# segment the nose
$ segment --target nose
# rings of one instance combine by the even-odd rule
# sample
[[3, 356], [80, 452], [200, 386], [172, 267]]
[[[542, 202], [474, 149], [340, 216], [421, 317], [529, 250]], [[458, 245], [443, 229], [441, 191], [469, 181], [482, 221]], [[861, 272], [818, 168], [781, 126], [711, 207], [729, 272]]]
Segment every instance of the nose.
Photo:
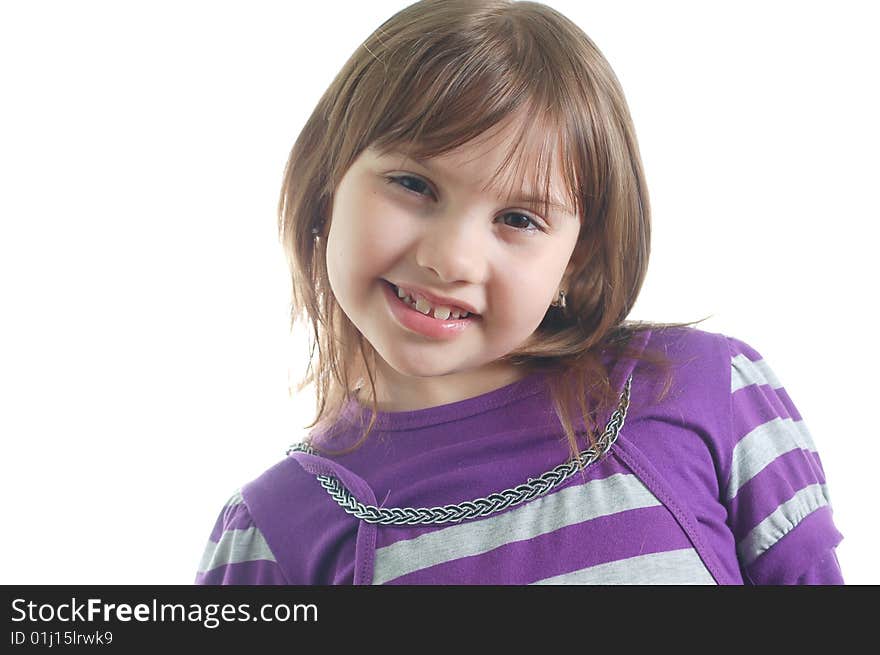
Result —
[[432, 270], [440, 280], [446, 283], [462, 282], [477, 283], [481, 281], [486, 267], [487, 257], [484, 235], [480, 234], [480, 222], [472, 216], [450, 215], [437, 215], [432, 224], [423, 234], [418, 245], [416, 259], [419, 266]]

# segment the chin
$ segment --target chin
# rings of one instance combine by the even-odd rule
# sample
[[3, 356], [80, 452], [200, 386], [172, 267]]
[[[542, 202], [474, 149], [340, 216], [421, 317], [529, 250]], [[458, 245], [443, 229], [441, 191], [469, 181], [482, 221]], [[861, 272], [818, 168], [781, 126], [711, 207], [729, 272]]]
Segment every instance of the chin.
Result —
[[439, 364], [433, 364], [425, 362], [418, 363], [406, 362], [402, 362], [393, 364], [386, 363], [388, 367], [401, 376], [416, 378], [430, 378], [442, 376], [455, 372], [455, 370]]
[[427, 358], [421, 357], [409, 357], [402, 355], [387, 357], [380, 355], [382, 367], [386, 367], [398, 375], [407, 377], [420, 378], [429, 378], [447, 375], [458, 371], [455, 367], [450, 369], [448, 357]]

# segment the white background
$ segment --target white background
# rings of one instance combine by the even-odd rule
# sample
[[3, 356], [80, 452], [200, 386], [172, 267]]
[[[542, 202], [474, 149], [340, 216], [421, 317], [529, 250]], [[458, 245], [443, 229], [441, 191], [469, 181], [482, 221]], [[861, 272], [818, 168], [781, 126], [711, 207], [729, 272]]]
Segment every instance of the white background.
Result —
[[[303, 332], [287, 337], [289, 279], [276, 234], [276, 207], [286, 155], [313, 106], [351, 52], [405, 2], [4, 2], [0, 7], [0, 308], [0, 424], [4, 515], [0, 583], [190, 583], [215, 518], [231, 492], [282, 458], [287, 445], [301, 438], [313, 411], [311, 395], [289, 399], [288, 386], [300, 378], [307, 339]], [[845, 537], [837, 551], [847, 583], [880, 583], [877, 519], [876, 324], [878, 102], [876, 96], [877, 43], [866, 3], [730, 2], [547, 2], [580, 25], [606, 55], [623, 85], [637, 130], [652, 202], [654, 237], [649, 275], [631, 319], [678, 321], [714, 316], [697, 327], [742, 338], [766, 357], [802, 413], [819, 450], [831, 492], [835, 523]]]

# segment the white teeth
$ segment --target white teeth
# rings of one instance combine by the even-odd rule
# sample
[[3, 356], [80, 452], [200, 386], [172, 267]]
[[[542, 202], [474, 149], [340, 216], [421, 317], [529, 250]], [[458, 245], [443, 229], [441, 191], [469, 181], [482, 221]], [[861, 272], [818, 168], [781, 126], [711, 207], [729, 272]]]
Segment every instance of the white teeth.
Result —
[[419, 297], [416, 302], [415, 306], [416, 310], [422, 313], [427, 315], [431, 311], [431, 307], [429, 303], [423, 299], [424, 298]]
[[[423, 297], [418, 297], [415, 301], [404, 291], [400, 288], [396, 286], [396, 292], [399, 298], [425, 315], [431, 314], [432, 306]], [[450, 318], [457, 319], [461, 319], [469, 316], [468, 312], [456, 310], [446, 306], [437, 306], [433, 312], [433, 316], [440, 320], [446, 320]]]

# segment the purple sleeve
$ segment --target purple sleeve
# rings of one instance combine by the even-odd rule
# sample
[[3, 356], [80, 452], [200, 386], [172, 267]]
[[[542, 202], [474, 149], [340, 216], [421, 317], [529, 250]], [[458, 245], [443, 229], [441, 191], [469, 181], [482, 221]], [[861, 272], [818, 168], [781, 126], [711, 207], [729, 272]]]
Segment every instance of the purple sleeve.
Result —
[[255, 523], [240, 493], [236, 492], [227, 502], [216, 521], [202, 557], [195, 580], [196, 585], [287, 585], [288, 583], [262, 533]]
[[728, 522], [735, 537], [739, 562], [745, 583], [759, 585], [844, 584], [834, 549], [843, 538], [834, 524], [829, 491], [821, 461], [808, 428], [791, 399], [763, 357], [746, 343], [727, 336], [731, 367], [730, 423], [732, 449], [721, 490], [728, 512]]
[[832, 549], [821, 559], [815, 562], [798, 580], [796, 584], [803, 585], [845, 585], [842, 574], [836, 554], [836, 552]]

